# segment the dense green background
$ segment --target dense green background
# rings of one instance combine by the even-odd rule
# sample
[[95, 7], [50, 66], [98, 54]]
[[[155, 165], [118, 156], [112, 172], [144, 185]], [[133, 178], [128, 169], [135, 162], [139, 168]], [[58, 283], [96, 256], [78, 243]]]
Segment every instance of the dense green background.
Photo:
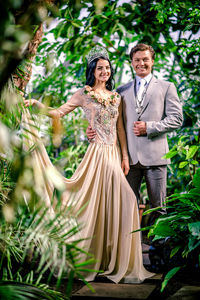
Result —
[[[129, 53], [132, 46], [139, 42], [151, 44], [155, 50], [156, 56], [154, 70], [155, 75], [174, 82], [177, 87], [180, 98], [184, 106], [184, 124], [182, 129], [170, 135], [170, 146], [177, 145], [177, 138], [184, 135], [188, 137], [178, 144], [178, 155], [176, 161], [186, 160], [188, 148], [184, 149], [186, 140], [190, 144], [199, 144], [199, 124], [198, 118], [200, 109], [199, 102], [199, 23], [199, 9], [197, 1], [181, 1], [176, 2], [172, 1], [128, 1], [120, 5], [120, 1], [100, 1], [102, 7], [98, 8], [89, 1], [79, 3], [78, 9], [64, 6], [60, 11], [60, 15], [53, 29], [48, 29], [39, 47], [36, 59], [36, 64], [45, 67], [45, 75], [38, 74], [34, 80], [32, 97], [42, 97], [52, 106], [58, 106], [66, 101], [76, 89], [83, 86], [85, 82], [86, 61], [85, 56], [94, 45], [98, 43], [104, 46], [108, 50], [115, 72], [116, 87], [132, 79], [133, 75], [129, 57]], [[65, 131], [63, 143], [69, 147], [79, 141], [88, 123], [82, 122], [82, 112], [75, 112], [64, 120]], [[195, 159], [191, 159], [187, 164], [179, 165], [180, 169], [172, 165], [169, 174], [169, 194], [178, 189], [184, 189], [193, 171], [191, 164], [197, 165], [197, 153]], [[68, 172], [68, 177], [72, 174]]]

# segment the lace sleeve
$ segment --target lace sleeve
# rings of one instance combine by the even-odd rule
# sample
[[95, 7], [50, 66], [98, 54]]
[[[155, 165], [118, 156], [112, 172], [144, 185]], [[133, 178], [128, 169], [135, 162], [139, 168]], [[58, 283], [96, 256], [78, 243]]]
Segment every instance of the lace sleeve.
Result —
[[66, 103], [62, 105], [57, 109], [56, 110], [59, 114], [60, 117], [62, 117], [67, 114], [74, 110], [74, 109], [78, 107], [82, 107], [83, 105], [83, 99], [82, 90], [83, 89], [79, 90], [75, 93], [73, 95]]
[[122, 155], [122, 159], [127, 159], [128, 157], [127, 144], [125, 131], [122, 117], [122, 101], [119, 106], [119, 114], [117, 122], [117, 131], [118, 137], [120, 144], [121, 151]]

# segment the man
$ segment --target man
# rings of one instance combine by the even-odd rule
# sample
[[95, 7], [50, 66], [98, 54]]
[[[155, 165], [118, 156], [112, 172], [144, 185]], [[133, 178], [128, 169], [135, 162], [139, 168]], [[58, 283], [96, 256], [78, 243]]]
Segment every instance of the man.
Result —
[[[155, 53], [151, 46], [144, 44], [138, 44], [131, 49], [130, 56], [132, 65], [136, 75], [134, 80], [118, 88], [117, 92], [122, 96], [124, 126], [126, 131], [128, 148], [130, 159], [130, 170], [127, 178], [139, 202], [141, 183], [144, 176], [151, 208], [162, 206], [166, 195], [167, 165], [171, 160], [161, 158], [169, 151], [168, 146], [166, 133], [176, 129], [180, 127], [183, 121], [182, 110], [182, 106], [179, 100], [176, 89], [173, 83], [157, 79], [152, 74], [152, 68], [154, 63]], [[87, 134], [90, 139], [89, 130], [88, 129]]]

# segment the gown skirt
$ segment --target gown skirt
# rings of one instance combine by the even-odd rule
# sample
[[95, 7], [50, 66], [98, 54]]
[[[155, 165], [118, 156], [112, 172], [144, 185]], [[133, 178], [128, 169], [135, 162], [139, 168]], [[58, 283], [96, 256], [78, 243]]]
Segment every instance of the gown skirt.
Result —
[[[145, 279], [154, 275], [146, 270], [143, 265], [143, 261], [141, 243], [141, 232], [131, 233], [131, 232], [140, 228], [137, 200], [124, 175], [121, 168], [121, 159], [120, 150], [117, 144], [90, 143], [82, 161], [73, 175], [70, 179], [63, 178], [65, 190], [62, 196], [62, 207], [68, 206], [73, 202], [78, 223], [82, 225], [81, 233], [81, 238], [87, 238], [80, 242], [79, 246], [88, 252], [94, 255], [95, 261], [91, 268], [97, 270], [97, 272], [86, 273], [84, 278], [88, 281], [93, 281], [96, 276], [105, 276], [112, 281], [116, 283], [120, 282], [129, 283], [140, 283]], [[38, 185], [41, 185], [42, 177], [47, 168], [54, 168], [49, 158], [43, 143], [39, 141], [36, 134], [29, 134], [29, 143], [40, 145], [33, 151], [33, 155], [35, 176], [38, 181]], [[46, 187], [44, 197], [47, 206], [51, 207], [51, 199], [53, 191], [53, 183], [45, 181]], [[30, 124], [25, 115], [24, 120], [26, 127]], [[104, 270], [100, 274], [98, 270]], [[34, 131], [33, 127], [30, 131]]]

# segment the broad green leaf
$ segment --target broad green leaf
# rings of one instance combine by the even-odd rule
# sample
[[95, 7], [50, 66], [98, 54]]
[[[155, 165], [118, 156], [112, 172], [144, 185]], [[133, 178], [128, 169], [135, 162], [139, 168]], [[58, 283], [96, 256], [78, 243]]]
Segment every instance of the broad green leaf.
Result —
[[169, 151], [166, 155], [165, 154], [162, 158], [166, 159], [171, 158], [178, 154], [178, 151], [176, 150], [172, 151]]
[[139, 229], [133, 231], [130, 233], [134, 233], [140, 231], [144, 231], [149, 230], [153, 227], [151, 226], [145, 226], [147, 227], [143, 227]]
[[118, 23], [118, 28], [119, 26], [120, 32], [121, 30], [123, 34], [126, 35], [127, 33], [126, 28], [120, 23]]
[[176, 267], [170, 270], [166, 275], [163, 282], [162, 281], [161, 292], [163, 292], [163, 291], [171, 278], [181, 269], [181, 266], [178, 267]]
[[184, 162], [180, 162], [179, 167], [179, 168], [183, 168], [190, 163], [187, 161], [182, 161]]
[[189, 148], [189, 150], [186, 156], [186, 160], [191, 159], [195, 154], [198, 150], [199, 148], [199, 146], [193, 145]]
[[185, 139], [187, 139], [191, 136], [187, 135], [182, 135], [184, 136], [181, 136], [179, 140], [180, 142], [184, 140]]
[[167, 222], [163, 222], [161, 223], [160, 223], [151, 229], [150, 228], [149, 235], [149, 236], [153, 235], [158, 236], [163, 238], [176, 235], [176, 232], [169, 226]]
[[181, 248], [180, 244], [179, 246], [177, 246], [174, 248], [172, 250], [170, 254], [170, 258], [172, 258]]
[[70, 22], [72, 23], [71, 24], [75, 27], [80, 28], [82, 26], [82, 22], [79, 20], [75, 20], [77, 21], [74, 20]]
[[152, 212], [157, 211], [162, 209], [164, 207], [159, 206], [161, 207], [158, 207], [146, 210], [143, 214], [144, 215], [146, 215]]
[[68, 38], [72, 38], [74, 34], [74, 27], [70, 25], [67, 30], [67, 36]]
[[190, 205], [191, 206], [195, 206], [194, 203], [189, 199], [191, 199], [191, 195], [190, 197], [179, 197], [179, 199], [180, 201], [188, 206]]
[[[77, 269], [78, 268], [94, 263], [94, 259], [92, 258], [90, 259], [89, 259], [83, 262], [79, 263], [75, 265]], [[99, 270], [94, 270], [97, 271]]]
[[[158, 240], [163, 239], [163, 236], [156, 235], [153, 239], [153, 241], [157, 241]], [[149, 236], [150, 236], [150, 235], [149, 234]]]

